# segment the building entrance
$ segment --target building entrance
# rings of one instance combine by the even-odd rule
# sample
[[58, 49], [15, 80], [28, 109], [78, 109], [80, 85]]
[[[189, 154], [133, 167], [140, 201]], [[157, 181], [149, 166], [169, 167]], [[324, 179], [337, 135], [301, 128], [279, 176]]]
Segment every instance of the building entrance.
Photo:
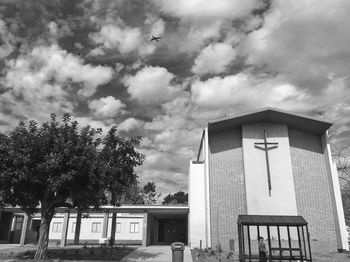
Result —
[[160, 244], [164, 244], [169, 245], [174, 242], [182, 242], [186, 244], [187, 244], [187, 223], [186, 219], [159, 219], [159, 226], [158, 243]]
[[167, 214], [168, 215], [162, 214], [156, 214], [152, 213], [154, 214], [149, 214], [148, 218], [147, 241], [147, 245], [169, 245], [174, 242], [182, 242], [187, 245], [188, 243], [188, 214], [171, 214], [173, 215]]

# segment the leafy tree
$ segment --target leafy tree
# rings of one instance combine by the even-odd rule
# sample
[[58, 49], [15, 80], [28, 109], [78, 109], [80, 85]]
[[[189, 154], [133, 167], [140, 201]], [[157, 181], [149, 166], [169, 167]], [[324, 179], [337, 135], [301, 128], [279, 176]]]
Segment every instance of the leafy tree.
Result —
[[[346, 147], [344, 147], [340, 148], [331, 143], [332, 157], [336, 164], [338, 173], [338, 177], [340, 178], [341, 184], [341, 192], [344, 211], [345, 218], [347, 226], [348, 225], [350, 225], [350, 149]], [[331, 139], [335, 134], [335, 131], [331, 130], [330, 135]]]
[[121, 203], [124, 204], [137, 204], [141, 205], [144, 204], [144, 200], [141, 193], [142, 192], [140, 187], [139, 187], [138, 183], [134, 183], [136, 184], [132, 184], [129, 188], [123, 195], [121, 199]]
[[347, 185], [342, 191], [342, 200], [343, 204], [344, 212], [346, 223], [349, 227], [350, 225], [350, 185]]
[[2, 197], [0, 205], [20, 206], [29, 215], [35, 212], [40, 206], [41, 218], [38, 247], [35, 255], [35, 259], [45, 258], [47, 251], [50, 222], [54, 216], [55, 208], [63, 206], [80, 210], [86, 209], [92, 206], [97, 209], [102, 205], [109, 204], [118, 205], [122, 193], [126, 191], [130, 185], [136, 183], [137, 176], [133, 168], [142, 164], [144, 157], [134, 149], [141, 142], [141, 138], [123, 138], [118, 135], [116, 127], [112, 127], [104, 138], [101, 138], [101, 129], [94, 129], [88, 126], [83, 128], [79, 131], [77, 121], [72, 121], [69, 114], [64, 115], [62, 123], [56, 122], [56, 117], [53, 113], [50, 120], [39, 127], [35, 121], [30, 121], [28, 127], [23, 121], [8, 135], [0, 135], [0, 193]]
[[156, 204], [157, 201], [161, 194], [157, 193], [156, 191], [156, 187], [154, 183], [155, 182], [148, 182], [148, 183], [144, 185], [141, 192], [144, 202], [144, 204], [149, 205]]
[[188, 193], [186, 193], [182, 191], [179, 191], [173, 194], [168, 194], [164, 199], [162, 203], [163, 205], [176, 204], [188, 204]]

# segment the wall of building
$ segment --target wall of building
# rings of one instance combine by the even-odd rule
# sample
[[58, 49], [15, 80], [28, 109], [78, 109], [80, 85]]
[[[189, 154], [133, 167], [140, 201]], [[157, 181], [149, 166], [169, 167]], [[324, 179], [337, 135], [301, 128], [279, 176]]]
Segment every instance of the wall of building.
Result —
[[[247, 204], [247, 215], [297, 215], [297, 209], [294, 185], [287, 127], [286, 125], [262, 122], [242, 126], [243, 151], [245, 180]], [[264, 143], [264, 133], [265, 131], [267, 143], [278, 143], [275, 145], [268, 145], [268, 159], [271, 187], [271, 192], [269, 189], [267, 160], [265, 146], [257, 143]]]
[[[118, 213], [117, 215], [115, 240], [123, 240], [142, 241], [142, 237], [143, 233], [142, 231], [143, 223], [143, 214]], [[104, 217], [104, 213], [97, 213], [95, 214], [91, 213], [88, 218], [82, 218], [81, 222], [80, 237], [80, 241], [89, 240], [97, 240], [102, 238], [102, 233]], [[52, 221], [50, 225], [49, 240], [59, 240], [61, 239], [63, 224], [63, 214], [56, 214]], [[74, 236], [76, 219], [76, 214], [72, 213], [69, 220], [67, 236], [67, 240], [73, 240]], [[112, 214], [109, 215], [108, 223], [107, 236], [110, 237], [111, 233], [112, 218]]]
[[[310, 237], [313, 242], [317, 241], [318, 245], [333, 251], [337, 250], [337, 245], [336, 232], [333, 213], [333, 206], [328, 174], [327, 169], [327, 163], [320, 136], [292, 129], [289, 129], [289, 136], [292, 164], [297, 202], [298, 214], [303, 216], [309, 224]], [[316, 243], [313, 243], [313, 246], [317, 246]]]
[[205, 244], [206, 234], [206, 222], [205, 215], [206, 217], [205, 196], [205, 167], [204, 162], [197, 162], [191, 161], [189, 171], [189, 184], [188, 186], [190, 194], [189, 195], [189, 205], [190, 209], [189, 218], [189, 243], [192, 248], [196, 247], [200, 247], [201, 243], [203, 248]]
[[237, 220], [239, 214], [247, 214], [246, 205], [245, 188], [243, 162], [242, 143], [241, 129], [237, 128], [232, 130], [217, 132], [209, 134], [209, 176], [210, 212], [211, 242], [213, 249], [220, 242], [221, 247], [227, 251], [229, 248], [229, 243], [230, 239], [234, 239], [236, 251], [238, 248]]

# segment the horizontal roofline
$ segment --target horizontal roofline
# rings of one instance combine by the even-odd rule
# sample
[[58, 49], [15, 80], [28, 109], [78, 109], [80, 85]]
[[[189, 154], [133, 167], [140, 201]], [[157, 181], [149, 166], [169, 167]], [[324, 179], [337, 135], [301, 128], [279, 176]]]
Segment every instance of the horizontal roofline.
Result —
[[208, 122], [208, 131], [217, 131], [224, 130], [248, 124], [262, 122], [267, 122], [279, 124], [285, 124], [290, 127], [298, 129], [317, 134], [321, 134], [327, 131], [333, 124], [331, 121], [288, 111], [271, 107], [265, 107], [265, 108], [254, 110], [240, 114], [234, 115], [232, 116], [214, 120]]
[[[93, 207], [90, 208], [83, 211], [83, 212], [87, 212], [88, 211], [92, 213], [102, 213], [107, 211], [111, 212], [126, 213], [138, 213], [160, 211], [172, 211], [177, 212], [175, 211], [188, 213], [189, 209], [189, 206], [181, 205], [122, 205], [117, 207], [108, 205], [109, 206], [102, 206], [97, 210], [93, 209]], [[59, 208], [55, 208], [55, 213], [59, 213], [67, 211], [73, 212], [77, 212], [77, 208], [57, 207]], [[19, 212], [25, 212], [19, 207], [7, 207], [3, 208], [0, 208], [0, 211]], [[38, 207], [38, 212], [40, 212], [40, 207]]]
[[266, 111], [273, 111], [298, 117], [308, 119], [315, 121], [323, 122], [328, 124], [333, 125], [333, 122], [329, 120], [305, 115], [303, 114], [292, 112], [287, 110], [283, 110], [278, 108], [270, 107], [265, 107], [263, 108], [257, 109], [238, 114], [236, 114], [226, 117], [218, 119], [210, 120], [209, 119], [208, 124], [212, 124], [223, 121], [228, 120], [234, 118], [244, 117], [245, 116], [254, 114]]

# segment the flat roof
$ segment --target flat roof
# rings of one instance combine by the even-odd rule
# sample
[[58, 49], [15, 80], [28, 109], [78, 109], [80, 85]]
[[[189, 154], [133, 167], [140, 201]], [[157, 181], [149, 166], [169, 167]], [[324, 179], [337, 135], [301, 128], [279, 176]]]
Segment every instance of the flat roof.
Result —
[[[92, 213], [103, 213], [107, 211], [109, 212], [126, 213], [139, 213], [162, 214], [189, 214], [189, 207], [182, 205], [122, 205], [117, 207], [113, 206], [102, 206], [97, 210], [90, 208], [88, 211]], [[64, 213], [65, 211], [69, 211], [73, 213], [77, 212], [76, 208], [59, 207], [54, 209], [56, 213]], [[25, 212], [19, 207], [7, 207], [0, 209], [0, 211], [19, 212]], [[40, 212], [39, 208], [37, 212]], [[88, 210], [84, 210], [85, 212]]]
[[208, 131], [218, 131], [225, 130], [247, 124], [261, 122], [266, 122], [280, 124], [285, 124], [290, 127], [309, 132], [317, 134], [322, 134], [328, 130], [333, 124], [333, 123], [327, 120], [322, 119], [308, 116], [292, 112], [271, 107], [264, 108], [236, 115], [215, 120], [208, 122]]
[[290, 216], [268, 215], [239, 215], [238, 220], [238, 224], [245, 225], [267, 226], [302, 226], [307, 225], [307, 223], [305, 219], [301, 216]]

